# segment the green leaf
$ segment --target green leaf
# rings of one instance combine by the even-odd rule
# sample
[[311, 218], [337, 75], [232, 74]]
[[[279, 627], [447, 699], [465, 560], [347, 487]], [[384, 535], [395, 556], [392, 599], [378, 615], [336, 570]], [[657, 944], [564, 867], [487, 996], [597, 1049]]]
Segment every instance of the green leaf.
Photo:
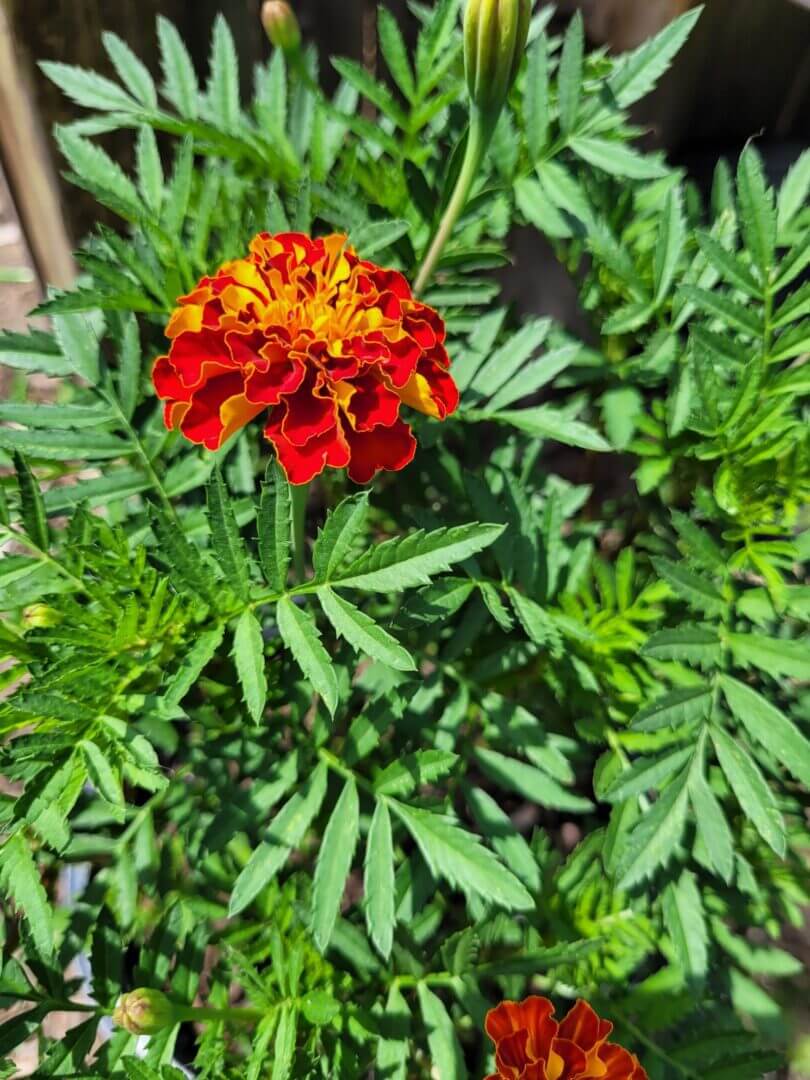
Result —
[[707, 531], [699, 526], [687, 515], [681, 512], [673, 510], [671, 514], [674, 525], [678, 532], [687, 556], [688, 560], [714, 573], [725, 575], [726, 571], [726, 560], [722, 551]]
[[344, 57], [331, 57], [332, 65], [345, 81], [357, 89], [359, 93], [379, 109], [381, 113], [403, 129], [408, 127], [408, 119], [389, 89], [378, 81], [358, 62]]
[[254, 722], [258, 725], [263, 717], [267, 695], [267, 683], [264, 650], [264, 643], [261, 625], [255, 614], [249, 608], [239, 617], [234, 634], [233, 655], [245, 703]]
[[712, 730], [712, 740], [722, 769], [744, 813], [751, 821], [762, 837], [780, 857], [784, 856], [786, 848], [785, 826], [772, 792], [758, 767], [749, 753], [735, 743], [724, 730], [715, 726]]
[[117, 34], [105, 31], [102, 35], [103, 45], [122, 82], [144, 107], [151, 110], [157, 109], [157, 94], [154, 82], [147, 68], [124, 41]]
[[400, 90], [409, 101], [414, 101], [416, 94], [416, 89], [406, 46], [396, 18], [387, 7], [381, 4], [377, 10], [377, 21], [381, 52], [391, 74]]
[[545, 147], [547, 141], [550, 115], [549, 100], [548, 46], [546, 34], [540, 33], [530, 49], [526, 79], [524, 103], [526, 137], [531, 161], [537, 161]]
[[654, 275], [655, 300], [656, 304], [661, 304], [670, 291], [684, 246], [686, 229], [682, 201], [681, 191], [679, 187], [672, 189], [668, 194], [664, 208], [662, 224], [655, 250]]
[[87, 109], [123, 112], [128, 114], [137, 110], [138, 106], [134, 99], [116, 83], [94, 72], [60, 62], [44, 61], [38, 64], [44, 74], [66, 95], [77, 104]]
[[375, 794], [402, 797], [408, 795], [420, 786], [434, 782], [452, 770], [458, 761], [458, 755], [444, 750], [431, 749], [418, 751], [396, 760], [386, 767], [376, 778], [374, 784]]
[[692, 687], [678, 688], [663, 696], [655, 699], [651, 704], [644, 707], [634, 716], [631, 726], [633, 731], [654, 732], [668, 726], [674, 728], [707, 719], [711, 708], [712, 696], [710, 687], [706, 683]]
[[22, 915], [30, 929], [33, 941], [40, 956], [46, 961], [53, 955], [54, 941], [53, 917], [38, 867], [22, 833], [17, 832], [8, 839], [0, 850], [0, 885]]
[[274, 462], [268, 469], [266, 480], [263, 486], [257, 519], [260, 562], [268, 585], [279, 593], [284, 591], [289, 569], [291, 554], [292, 511], [289, 482], [278, 464]]
[[766, 276], [773, 264], [776, 239], [776, 214], [773, 202], [773, 194], [767, 187], [761, 159], [753, 145], [749, 144], [740, 156], [737, 174], [737, 186], [742, 230], [747, 246], [762, 274]]
[[754, 689], [728, 675], [722, 674], [718, 677], [720, 685], [731, 712], [745, 727], [751, 736], [765, 748], [806, 787], [810, 789], [810, 743], [789, 718]]
[[56, 127], [53, 132], [58, 146], [72, 168], [74, 181], [87, 189], [120, 216], [133, 222], [138, 222], [148, 215], [134, 185], [115, 161], [100, 147], [70, 128]]
[[516, 401], [534, 394], [541, 388], [551, 382], [574, 361], [581, 352], [581, 348], [577, 343], [550, 350], [538, 356], [527, 364], [491, 398], [487, 408], [496, 412], [504, 409]]
[[443, 1080], [466, 1080], [468, 1074], [464, 1061], [464, 1057], [456, 1033], [456, 1027], [443, 1002], [425, 983], [420, 981], [417, 990], [421, 1013], [427, 1034], [428, 1046], [432, 1063], [437, 1075]]
[[408, 671], [416, 669], [415, 661], [408, 651], [391, 635], [381, 627], [370, 617], [327, 587], [321, 587], [317, 593], [322, 609], [338, 634], [342, 637], [358, 652], [364, 653], [370, 657], [397, 670]]
[[657, 759], [640, 758], [628, 769], [620, 773], [603, 794], [604, 801], [616, 803], [638, 796], [660, 787], [662, 782], [681, 769], [694, 754], [692, 746], [670, 752]]
[[516, 205], [527, 221], [548, 237], [559, 239], [568, 239], [574, 234], [569, 222], [549, 197], [544, 188], [537, 180], [528, 177], [518, 179], [514, 186]]
[[50, 545], [50, 535], [42, 493], [38, 482], [31, 471], [24, 457], [18, 453], [14, 453], [14, 462], [21, 502], [20, 514], [26, 534], [41, 551], [47, 552]]
[[238, 129], [241, 120], [239, 94], [239, 68], [238, 57], [233, 38], [228, 22], [223, 14], [219, 12], [214, 24], [211, 49], [209, 81], [206, 90], [207, 100], [214, 122], [223, 130], [229, 133]]
[[310, 614], [298, 607], [290, 597], [284, 595], [278, 603], [276, 615], [279, 631], [284, 642], [292, 653], [297, 663], [323, 701], [331, 715], [335, 714], [339, 700], [337, 677], [331, 658], [323, 646], [314, 620]]
[[270, 1080], [287, 1080], [291, 1075], [295, 1057], [297, 1034], [297, 1012], [295, 1008], [285, 1004], [281, 1009], [275, 1040]]
[[780, 234], [784, 233], [797, 214], [806, 204], [810, 188], [810, 149], [806, 149], [792, 165], [782, 183], [778, 198], [778, 228]]
[[528, 322], [495, 351], [480, 369], [470, 385], [473, 392], [484, 397], [490, 397], [516, 377], [520, 379], [521, 375], [516, 375], [523, 364], [539, 347], [547, 337], [551, 324], [549, 319], [536, 319]]
[[211, 530], [212, 546], [216, 559], [223, 571], [226, 583], [241, 599], [247, 600], [249, 591], [249, 574], [246, 554], [233, 506], [219, 467], [216, 466], [206, 489], [207, 499], [208, 518]]
[[0, 362], [5, 366], [31, 372], [39, 372], [56, 377], [72, 374], [73, 369], [61, 352], [57, 343], [50, 335], [40, 332], [35, 332], [28, 334], [16, 334], [8, 332], [0, 332]]
[[734, 863], [733, 839], [730, 828], [722, 809], [701, 771], [697, 770], [693, 767], [690, 771], [689, 784], [689, 793], [699, 836], [702, 840], [714, 869], [727, 884], [733, 877]]
[[736, 663], [744, 667], [753, 666], [762, 670], [771, 676], [784, 676], [805, 681], [810, 679], [810, 649], [807, 639], [798, 640], [776, 639], [753, 633], [729, 633], [728, 640]]
[[563, 412], [548, 404], [525, 409], [499, 411], [483, 414], [486, 418], [508, 424], [537, 438], [553, 440], [562, 444], [599, 452], [608, 452], [613, 448], [596, 430], [579, 421], [569, 419]]
[[763, 326], [760, 315], [757, 311], [751, 310], [719, 293], [688, 285], [682, 285], [679, 292], [684, 298], [714, 317], [751, 337], [758, 338], [762, 336]]
[[570, 134], [576, 124], [583, 79], [584, 29], [581, 12], [577, 11], [569, 24], [565, 36], [558, 73], [558, 92], [560, 123], [563, 134]]
[[721, 642], [715, 630], [705, 627], [685, 624], [677, 628], [659, 631], [651, 635], [642, 649], [643, 654], [658, 660], [675, 660], [704, 667], [712, 667], [720, 662], [722, 651]]
[[91, 740], [82, 740], [79, 745], [87, 765], [88, 774], [93, 785], [102, 797], [111, 804], [123, 807], [125, 802], [120, 780], [101, 748]]
[[706, 976], [708, 968], [708, 938], [705, 915], [700, 891], [693, 873], [685, 869], [677, 881], [669, 884], [663, 894], [662, 903], [665, 926], [672, 942], [679, 965], [687, 976], [702, 979]]
[[594, 167], [614, 176], [630, 179], [649, 180], [661, 178], [669, 174], [669, 170], [666, 165], [649, 156], [641, 154], [619, 141], [593, 136], [578, 136], [570, 139], [569, 145], [573, 152]]
[[96, 325], [84, 314], [54, 316], [53, 321], [54, 331], [62, 353], [74, 373], [93, 386], [99, 382], [99, 333]]
[[539, 868], [529, 845], [517, 830], [509, 817], [489, 794], [480, 788], [465, 785], [465, 796], [467, 803], [480, 830], [506, 865], [510, 867], [525, 885], [533, 892], [539, 892], [541, 885]]
[[352, 552], [355, 542], [363, 531], [368, 514], [369, 491], [364, 491], [345, 499], [333, 510], [328, 513], [325, 523], [316, 540], [313, 552], [313, 564], [316, 580], [327, 582], [334, 576]]
[[359, 834], [359, 802], [356, 783], [353, 778], [349, 778], [333, 811], [324, 833], [315, 871], [313, 885], [311, 922], [310, 928], [317, 946], [322, 953], [327, 950], [339, 911]]
[[162, 225], [170, 237], [177, 238], [179, 243], [184, 221], [188, 212], [192, 188], [194, 165], [194, 143], [191, 136], [186, 136], [176, 151], [172, 178], [167, 190], [162, 215]]
[[190, 650], [182, 657], [180, 666], [167, 682], [163, 695], [163, 700], [169, 708], [179, 706], [186, 695], [196, 683], [203, 670], [213, 658], [222, 642], [225, 629], [224, 624], [205, 632], [196, 638]]
[[505, 789], [514, 791], [536, 804], [573, 813], [583, 813], [593, 809], [593, 803], [589, 799], [576, 795], [566, 789], [544, 772], [534, 766], [486, 748], [476, 748], [473, 752], [474, 757], [485, 774]]
[[396, 1034], [382, 1036], [378, 1041], [375, 1065], [380, 1077], [386, 1080], [407, 1080], [407, 1072], [411, 1059], [411, 1052], [409, 1041], [411, 1018], [407, 1003], [395, 980], [390, 987], [385, 1006], [384, 1014], [387, 1020], [396, 1024]]
[[159, 14], [157, 21], [161, 67], [164, 78], [163, 95], [177, 110], [181, 116], [194, 120], [198, 116], [199, 89], [193, 63], [188, 51], [177, 28], [167, 19]]
[[352, 231], [351, 238], [353, 244], [360, 255], [364, 258], [368, 258], [389, 247], [410, 231], [410, 223], [403, 219], [393, 219], [385, 221], [378, 221], [367, 223]]
[[652, 562], [656, 571], [674, 590], [693, 607], [710, 616], [720, 614], [725, 610], [726, 604], [722, 595], [712, 581], [688, 569], [681, 564], [664, 558], [653, 558]]
[[437, 813], [389, 800], [389, 804], [416, 842], [434, 877], [447, 879], [452, 886], [481, 897], [508, 910], [530, 910], [535, 906], [531, 896], [517, 878], [500, 863], [494, 854], [482, 846], [479, 837], [460, 828], [447, 818]]
[[667, 69], [689, 36], [703, 9], [701, 5], [671, 22], [654, 37], [632, 51], [620, 57], [607, 81], [607, 87], [620, 107], [625, 108], [649, 93]]
[[333, 585], [371, 591], [399, 591], [416, 586], [429, 584], [432, 576], [448, 570], [455, 564], [493, 544], [503, 531], [504, 525], [486, 524], [469, 524], [450, 528], [441, 528], [429, 533], [420, 530], [405, 537], [394, 537], [373, 548], [347, 567], [339, 577], [331, 579]]
[[113, 435], [87, 431], [55, 431], [25, 430], [0, 427], [0, 449], [17, 452], [35, 459], [60, 461], [83, 460], [101, 460], [129, 456], [135, 452], [132, 444]]
[[695, 234], [700, 248], [707, 260], [722, 276], [727, 282], [752, 297], [761, 297], [762, 289], [747, 267], [738, 256], [724, 247], [709, 233], [698, 229]]
[[139, 400], [141, 365], [142, 357], [137, 319], [131, 314], [125, 318], [119, 353], [119, 360], [117, 381], [118, 385], [118, 398], [122, 413], [127, 421], [131, 420]]
[[232, 918], [250, 904], [260, 891], [267, 886], [286, 862], [293, 849], [299, 845], [322, 803], [326, 793], [328, 769], [324, 763], [320, 763], [299, 792], [288, 801], [275, 817], [262, 842], [256, 849], [236, 880], [230, 902], [229, 914]]
[[369, 936], [382, 957], [387, 960], [391, 954], [395, 921], [395, 897], [394, 858], [390, 815], [386, 801], [378, 798], [369, 830], [366, 853], [364, 878], [365, 914]]
[[653, 805], [643, 816], [623, 843], [618, 859], [617, 872], [620, 889], [628, 888], [653, 875], [656, 870], [671, 859], [679, 842], [685, 825], [688, 802], [686, 783], [688, 771], [685, 771], [673, 780]]

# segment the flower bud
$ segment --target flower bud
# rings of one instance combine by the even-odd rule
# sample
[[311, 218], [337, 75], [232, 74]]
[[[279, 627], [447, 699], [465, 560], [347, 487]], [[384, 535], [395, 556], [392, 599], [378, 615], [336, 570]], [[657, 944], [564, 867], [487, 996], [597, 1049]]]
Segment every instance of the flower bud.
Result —
[[527, 42], [531, 15], [531, 0], [468, 0], [464, 26], [465, 66], [472, 103], [484, 113], [495, 117], [503, 106], [516, 78]]
[[266, 0], [263, 6], [261, 16], [264, 28], [272, 44], [286, 53], [297, 51], [301, 43], [301, 34], [299, 24], [295, 14], [289, 3], [284, 0]]
[[146, 988], [140, 988], [120, 996], [113, 1013], [113, 1023], [134, 1035], [152, 1035], [172, 1026], [177, 1022], [175, 1006], [163, 992]]
[[23, 612], [23, 624], [27, 629], [46, 628], [58, 625], [62, 620], [62, 615], [54, 609], [43, 603], [35, 603], [25, 608]]

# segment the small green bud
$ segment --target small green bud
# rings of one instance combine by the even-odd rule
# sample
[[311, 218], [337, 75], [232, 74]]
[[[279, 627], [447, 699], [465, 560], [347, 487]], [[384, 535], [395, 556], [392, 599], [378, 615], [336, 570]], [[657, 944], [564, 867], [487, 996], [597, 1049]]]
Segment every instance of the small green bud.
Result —
[[472, 103], [484, 113], [494, 117], [500, 112], [515, 81], [526, 46], [531, 16], [531, 0], [468, 0], [464, 26], [465, 68]]
[[299, 48], [301, 43], [301, 33], [299, 24], [291, 5], [284, 0], [266, 0], [262, 8], [261, 17], [264, 28], [272, 44], [286, 53], [296, 52]]
[[54, 609], [43, 603], [36, 603], [25, 608], [23, 612], [23, 624], [27, 629], [46, 628], [58, 625], [62, 620], [62, 615]]
[[152, 1035], [173, 1026], [177, 1021], [176, 1009], [172, 1002], [163, 992], [146, 988], [140, 988], [120, 996], [113, 1013], [113, 1023], [134, 1035]]

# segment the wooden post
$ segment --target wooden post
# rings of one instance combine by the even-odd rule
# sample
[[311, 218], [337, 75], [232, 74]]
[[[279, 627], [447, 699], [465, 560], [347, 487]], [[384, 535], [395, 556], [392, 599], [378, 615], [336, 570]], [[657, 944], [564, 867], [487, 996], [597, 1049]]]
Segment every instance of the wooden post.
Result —
[[0, 149], [4, 170], [41, 280], [64, 288], [71, 284], [75, 276], [75, 267], [60, 205], [54, 171], [38, 116], [34, 108], [30, 84], [15, 48], [5, 3], [0, 5]]

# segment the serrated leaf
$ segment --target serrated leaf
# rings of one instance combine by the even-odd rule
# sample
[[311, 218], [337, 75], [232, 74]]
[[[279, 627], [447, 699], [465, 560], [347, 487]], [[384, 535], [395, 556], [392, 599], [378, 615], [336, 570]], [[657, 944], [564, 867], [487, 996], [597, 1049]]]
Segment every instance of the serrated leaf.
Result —
[[449, 528], [441, 528], [427, 534], [420, 530], [406, 537], [395, 537], [371, 549], [345, 569], [339, 576], [332, 579], [333, 585], [371, 591], [401, 591], [407, 588], [429, 584], [432, 576], [448, 570], [454, 565], [490, 546], [503, 532], [504, 526], [491, 524], [471, 524]]
[[384, 1015], [394, 1028], [390, 1035], [386, 1033], [378, 1040], [375, 1064], [380, 1076], [390, 1080], [407, 1080], [407, 1070], [410, 1063], [411, 1051], [409, 1041], [411, 1018], [407, 1003], [397, 983], [392, 981], [386, 1001]]
[[50, 535], [42, 493], [38, 482], [31, 471], [24, 457], [15, 451], [14, 458], [15, 469], [20, 495], [20, 515], [27, 535], [41, 551], [47, 552], [50, 545]]
[[438, 1076], [445, 1080], [466, 1080], [468, 1074], [464, 1061], [464, 1057], [456, 1033], [455, 1025], [442, 1000], [421, 980], [416, 988], [423, 1020], [427, 1033], [427, 1038], [431, 1059]]
[[180, 666], [167, 683], [162, 698], [168, 706], [179, 706], [183, 699], [196, 683], [203, 670], [216, 653], [223, 640], [225, 627], [222, 625], [201, 634], [194, 642], [190, 650], [182, 657]]
[[409, 124], [407, 118], [391, 92], [387, 87], [380, 83], [359, 63], [346, 57], [331, 57], [332, 65], [342, 78], [356, 89], [364, 97], [379, 109], [381, 113], [403, 129]]
[[284, 642], [290, 650], [298, 665], [312, 684], [313, 688], [322, 698], [330, 714], [334, 717], [339, 701], [339, 693], [336, 673], [330, 657], [321, 642], [319, 632], [312, 616], [297, 606], [291, 598], [285, 596], [278, 602], [276, 614], [279, 631]]
[[352, 242], [359, 254], [364, 258], [368, 258], [389, 247], [410, 231], [410, 223], [404, 219], [370, 222], [361, 226], [352, 232], [351, 237]]
[[291, 1074], [295, 1056], [297, 1033], [297, 1010], [289, 1005], [284, 1005], [281, 1009], [274, 1045], [271, 1074], [269, 1080], [288, 1080]]
[[750, 820], [762, 837], [780, 857], [784, 856], [786, 848], [785, 826], [772, 792], [758, 767], [749, 753], [735, 743], [723, 729], [716, 727], [712, 729], [712, 740], [721, 766], [743, 812]]
[[649, 705], [640, 710], [634, 717], [631, 724], [632, 731], [653, 732], [668, 726], [674, 728], [708, 718], [712, 700], [711, 688], [706, 684], [693, 687], [679, 688], [656, 699]]
[[737, 174], [737, 187], [742, 231], [748, 248], [763, 275], [767, 275], [773, 263], [776, 238], [776, 216], [772, 192], [767, 188], [761, 157], [750, 143], [740, 156]]
[[538, 768], [490, 749], [477, 748], [472, 752], [483, 772], [503, 788], [514, 791], [533, 802], [545, 807], [567, 811], [573, 813], [583, 813], [594, 808], [591, 800], [577, 795], [566, 789], [546, 773]]
[[37, 865], [22, 833], [17, 832], [8, 839], [0, 850], [0, 883], [6, 895], [11, 898], [15, 906], [24, 918], [30, 930], [36, 949], [45, 961], [53, 955], [54, 941], [53, 916]]
[[529, 889], [536, 893], [540, 888], [540, 874], [537, 862], [528, 844], [492, 796], [479, 787], [465, 786], [465, 798], [479, 828], [506, 865], [510, 867]]
[[415, 99], [416, 89], [406, 46], [396, 18], [383, 4], [378, 9], [378, 31], [382, 55], [395, 82], [409, 102]]
[[523, 885], [498, 860], [494, 854], [482, 846], [479, 837], [462, 829], [441, 814], [389, 800], [390, 807], [403, 823], [417, 844], [434, 877], [447, 879], [453, 886], [499, 905], [507, 910], [530, 910], [534, 905], [532, 898]]
[[229, 911], [230, 917], [236, 915], [249, 905], [262, 889], [266, 887], [285, 863], [294, 848], [300, 843], [322, 803], [326, 793], [328, 772], [327, 766], [321, 762], [298, 793], [292, 797], [275, 816], [262, 842], [256, 849], [236, 880], [230, 902]]
[[655, 303], [660, 305], [668, 294], [675, 276], [685, 241], [685, 222], [682, 203], [681, 191], [678, 186], [669, 192], [664, 208], [662, 225], [656, 246], [654, 268]]
[[709, 262], [727, 282], [752, 297], [761, 297], [762, 289], [747, 267], [738, 256], [724, 247], [708, 232], [697, 230], [696, 237], [701, 250]]
[[540, 156], [547, 142], [549, 123], [549, 92], [548, 47], [546, 33], [540, 33], [534, 42], [529, 52], [529, 56], [525, 87], [524, 105], [526, 137], [531, 161], [536, 161]]
[[675, 954], [682, 969], [687, 976], [702, 979], [706, 976], [708, 968], [707, 928], [701, 895], [694, 874], [685, 870], [677, 881], [669, 884], [663, 894], [662, 903], [665, 924], [675, 950]]
[[291, 551], [292, 509], [289, 484], [278, 463], [273, 463], [268, 469], [266, 481], [263, 485], [257, 520], [260, 562], [268, 585], [277, 592], [284, 592], [290, 564]]
[[199, 90], [193, 63], [181, 36], [176, 28], [168, 19], [159, 15], [157, 21], [161, 67], [164, 78], [163, 94], [181, 115], [190, 119], [196, 119], [198, 112]]
[[755, 338], [762, 337], [763, 326], [760, 314], [715, 291], [713, 292], [690, 285], [682, 285], [679, 292], [682, 296], [702, 310], [726, 323], [745, 334]]
[[92, 71], [55, 61], [43, 61], [38, 65], [45, 75], [65, 94], [77, 104], [85, 108], [96, 110], [107, 110], [128, 113], [136, 111], [138, 107], [134, 99], [116, 83]]
[[730, 883], [733, 873], [734, 863], [733, 838], [723, 810], [702, 773], [693, 768], [690, 772], [689, 785], [689, 793], [698, 832], [704, 844], [710, 860], [716, 871], [726, 883]]
[[220, 12], [215, 20], [212, 38], [209, 79], [206, 91], [207, 101], [214, 121], [221, 129], [229, 133], [237, 129], [240, 121], [239, 78], [239, 67], [238, 58], [231, 30], [227, 20]]
[[569, 134], [574, 128], [578, 112], [583, 80], [584, 30], [581, 11], [577, 10], [566, 31], [558, 72], [558, 95], [560, 123], [563, 134]]
[[391, 954], [395, 921], [395, 897], [394, 858], [390, 815], [386, 801], [378, 798], [369, 830], [366, 853], [364, 878], [365, 914], [369, 936], [382, 957], [387, 960]]
[[718, 615], [724, 611], [726, 604], [722, 595], [713, 582], [678, 563], [659, 557], [652, 560], [656, 573], [693, 607], [708, 615]]
[[79, 747], [86, 761], [88, 774], [93, 785], [101, 796], [111, 804], [123, 807], [125, 802], [120, 779], [100, 747], [90, 739], [80, 741]]
[[620, 57], [607, 81], [607, 86], [621, 108], [625, 108], [650, 92], [667, 69], [689, 36], [703, 9], [701, 6], [675, 19], [655, 36], [634, 50]]
[[603, 795], [605, 801], [617, 803], [661, 787], [661, 783], [684, 766], [694, 753], [692, 746], [670, 752], [657, 759], [640, 758], [628, 769], [619, 774]]
[[318, 589], [318, 599], [323, 610], [336, 632], [348, 642], [356, 652], [360, 652], [396, 670], [407, 671], [416, 669], [415, 661], [408, 651], [391, 635], [366, 614], [327, 587]]
[[154, 82], [147, 68], [126, 43], [115, 33], [105, 31], [102, 35], [103, 45], [125, 87], [148, 109], [154, 110], [157, 106], [157, 94]]
[[753, 666], [762, 670], [771, 676], [778, 675], [804, 680], [810, 680], [810, 648], [807, 640], [792, 640], [772, 638], [753, 633], [730, 633], [727, 638], [737, 664], [744, 667]]
[[617, 869], [620, 888], [628, 888], [653, 875], [657, 869], [671, 859], [680, 840], [684, 827], [688, 805], [686, 782], [687, 769], [680, 776], [675, 777], [651, 808], [647, 811], [624, 842], [618, 858]]
[[53, 430], [49, 432], [0, 427], [0, 449], [17, 452], [34, 459], [60, 461], [83, 460], [106, 460], [133, 455], [135, 451], [132, 444], [114, 435], [94, 432], [90, 430], [74, 431]]
[[339, 911], [347, 877], [349, 873], [359, 834], [359, 802], [356, 783], [352, 777], [346, 783], [336, 804], [324, 833], [313, 879], [312, 910], [310, 928], [316, 944], [322, 953], [327, 950]]
[[417, 751], [391, 763], [376, 778], [374, 784], [375, 794], [399, 797], [408, 795], [421, 785], [431, 783], [449, 773], [458, 761], [458, 755], [444, 750], [430, 749]]
[[719, 663], [722, 651], [720, 638], [714, 629], [685, 624], [680, 627], [656, 632], [649, 637], [642, 650], [644, 654], [659, 660], [676, 660], [704, 667], [710, 667]]
[[313, 549], [313, 564], [316, 580], [328, 582], [340, 568], [352, 552], [355, 542], [362, 533], [368, 514], [369, 491], [364, 491], [345, 499], [333, 510], [329, 512], [323, 527], [320, 531]]
[[520, 379], [519, 370], [525, 362], [545, 340], [551, 327], [550, 319], [536, 319], [528, 322], [495, 351], [479, 370], [471, 384], [471, 390], [482, 397], [490, 397], [500, 390], [514, 378]]
[[236, 519], [235, 511], [219, 467], [215, 467], [206, 489], [208, 518], [211, 530], [212, 548], [218, 562], [223, 571], [226, 584], [242, 599], [247, 600], [249, 589], [249, 576], [246, 552]]
[[720, 674], [719, 683], [727, 703], [732, 713], [744, 726], [752, 737], [763, 746], [806, 787], [810, 789], [810, 743], [791, 720], [780, 710], [754, 689], [727, 674]]
[[99, 378], [99, 333], [95, 322], [83, 314], [55, 316], [53, 320], [55, 336], [64, 357], [74, 373], [92, 385], [97, 385]]
[[810, 193], [810, 149], [806, 149], [792, 165], [782, 183], [778, 198], [778, 228], [781, 235], [785, 231], [805, 204]]
[[118, 391], [118, 398], [122, 413], [127, 420], [131, 420], [139, 400], [141, 365], [142, 355], [137, 321], [133, 314], [125, 318], [119, 354], [117, 379]]
[[267, 695], [267, 685], [264, 643], [261, 626], [255, 614], [250, 610], [246, 610], [239, 618], [234, 633], [233, 654], [239, 680], [243, 693], [244, 700], [254, 723], [259, 724], [263, 716]]
[[667, 175], [669, 171], [666, 165], [650, 157], [637, 152], [622, 142], [594, 136], [577, 136], [569, 140], [569, 144], [574, 153], [594, 167], [614, 176], [630, 179], [649, 180], [661, 178]]
[[103, 149], [72, 129], [57, 126], [54, 130], [54, 136], [61, 151], [70, 165], [76, 182], [81, 184], [118, 214], [128, 220], [138, 222], [148, 215], [135, 186], [119, 166]]
[[594, 429], [582, 422], [570, 419], [561, 411], [548, 404], [536, 407], [519, 410], [509, 410], [485, 413], [486, 418], [507, 424], [538, 438], [549, 439], [567, 445], [599, 452], [609, 452], [613, 447]]

